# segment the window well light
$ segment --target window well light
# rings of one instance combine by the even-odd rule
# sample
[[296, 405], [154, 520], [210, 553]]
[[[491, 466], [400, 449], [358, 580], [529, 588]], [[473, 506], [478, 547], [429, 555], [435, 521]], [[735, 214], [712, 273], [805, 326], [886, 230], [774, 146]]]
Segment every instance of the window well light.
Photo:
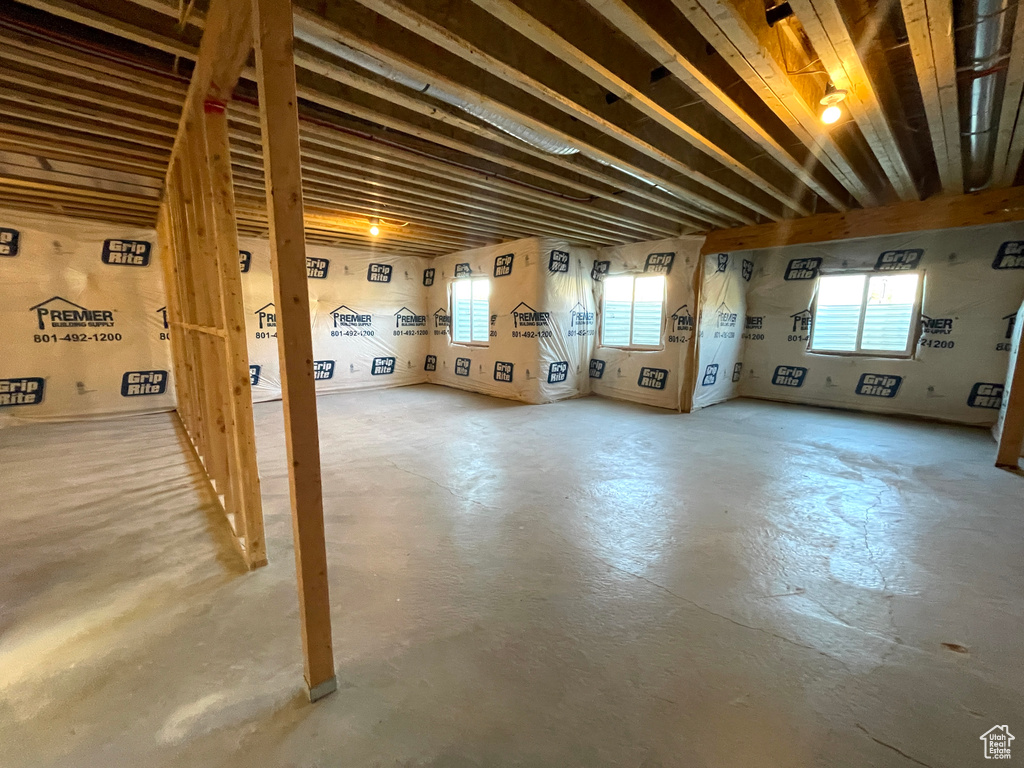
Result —
[[836, 123], [842, 115], [842, 111], [839, 105], [847, 96], [847, 90], [837, 88], [831, 82], [827, 85], [825, 94], [820, 100], [820, 105], [826, 106], [821, 115], [821, 120], [824, 124], [829, 125]]

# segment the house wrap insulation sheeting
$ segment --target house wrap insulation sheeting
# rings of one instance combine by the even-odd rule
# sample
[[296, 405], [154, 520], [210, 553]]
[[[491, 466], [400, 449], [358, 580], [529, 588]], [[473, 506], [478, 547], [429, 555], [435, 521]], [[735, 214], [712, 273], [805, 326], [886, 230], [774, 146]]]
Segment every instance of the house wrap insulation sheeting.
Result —
[[127, 226], [0, 210], [0, 427], [21, 420], [51, 420], [174, 409], [174, 399], [162, 270], [154, 231]]
[[[924, 232], [731, 254], [754, 263], [748, 295], [740, 395], [794, 402], [919, 416], [987, 426], [996, 422], [1006, 375], [1014, 321], [1024, 295], [1024, 224], [1014, 223], [951, 230]], [[920, 330], [912, 359], [814, 354], [808, 351], [817, 276], [855, 272], [883, 273], [914, 270], [924, 275]]]
[[[1016, 314], [1012, 335], [1011, 344], [1004, 387], [1001, 394], [1010, 392], [1014, 377], [1014, 372], [1024, 330], [1024, 304]], [[997, 442], [1001, 440], [1007, 408], [1008, 398], [1002, 396], [997, 421], [992, 428], [993, 437]], [[1017, 382], [1017, 388], [1024, 386], [1021, 382]], [[1024, 453], [1024, 445], [1021, 452]]]
[[746, 310], [746, 289], [753, 272], [753, 262], [741, 254], [733, 256], [722, 253], [704, 256], [700, 323], [698, 341], [698, 363], [693, 399], [693, 408], [704, 407], [737, 397], [743, 366], [744, 329]]
[[[424, 369], [432, 320], [426, 312], [424, 278], [426, 259], [307, 245], [307, 272], [316, 384], [318, 393], [413, 384], [427, 381]], [[270, 267], [270, 244], [267, 240], [241, 239], [239, 244], [253, 400], [260, 401], [281, 397], [281, 388], [273, 282]]]
[[[590, 283], [590, 271], [595, 251], [569, 246], [565, 241], [548, 238], [532, 238], [455, 253], [432, 260], [428, 269], [428, 312], [430, 319], [430, 351], [427, 363], [429, 382], [528, 403], [542, 403], [581, 395], [589, 392], [588, 365], [596, 328], [596, 315]], [[471, 344], [453, 342], [452, 294], [455, 281], [485, 277], [489, 284], [486, 340]]]
[[694, 282], [697, 275], [703, 237], [684, 237], [601, 249], [593, 264], [592, 275], [599, 312], [603, 299], [605, 277], [629, 274], [640, 276], [661, 274], [666, 276], [666, 300], [661, 346], [652, 350], [632, 350], [603, 346], [599, 338], [590, 364], [591, 390], [599, 395], [677, 410], [689, 410], [692, 390], [691, 371], [694, 347], [694, 319], [696, 315]]

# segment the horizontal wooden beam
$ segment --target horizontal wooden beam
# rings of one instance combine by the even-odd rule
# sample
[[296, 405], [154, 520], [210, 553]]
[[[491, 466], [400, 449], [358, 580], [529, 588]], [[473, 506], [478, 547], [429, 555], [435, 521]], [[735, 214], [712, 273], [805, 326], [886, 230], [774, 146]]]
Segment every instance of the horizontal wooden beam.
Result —
[[931, 230], [982, 225], [1024, 220], [1024, 187], [1011, 187], [956, 196], [933, 197], [927, 200], [906, 202], [884, 207], [852, 210], [843, 213], [827, 214], [771, 224], [710, 231], [705, 241], [703, 253], [740, 251]]

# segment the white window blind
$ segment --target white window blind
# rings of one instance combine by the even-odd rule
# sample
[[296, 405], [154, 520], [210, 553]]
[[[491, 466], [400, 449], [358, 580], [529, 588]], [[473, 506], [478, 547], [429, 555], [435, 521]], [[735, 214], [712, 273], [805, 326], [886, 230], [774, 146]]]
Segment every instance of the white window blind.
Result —
[[819, 279], [817, 301], [811, 329], [810, 350], [820, 352], [856, 352], [909, 355], [913, 329], [917, 315], [917, 300], [920, 277], [917, 273], [898, 274], [868, 275], [863, 274], [824, 276]]
[[460, 343], [484, 343], [488, 342], [489, 326], [489, 280], [484, 278], [467, 278], [454, 281], [452, 288], [452, 303], [453, 341]]
[[665, 276], [652, 276], [638, 277], [627, 275], [606, 278], [603, 282], [602, 329], [602, 345], [620, 347], [651, 347], [661, 345], [665, 294]]

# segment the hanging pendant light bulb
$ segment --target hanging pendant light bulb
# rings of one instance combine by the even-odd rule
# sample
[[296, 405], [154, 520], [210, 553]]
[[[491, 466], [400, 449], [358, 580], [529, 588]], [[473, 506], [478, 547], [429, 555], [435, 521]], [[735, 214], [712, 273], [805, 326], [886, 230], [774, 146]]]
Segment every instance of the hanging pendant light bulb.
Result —
[[820, 104], [826, 107], [819, 118], [824, 124], [829, 125], [836, 123], [842, 115], [842, 109], [838, 106], [846, 97], [848, 92], [844, 89], [836, 88], [833, 83], [829, 82], [826, 88], [825, 94], [820, 100]]
[[370, 221], [370, 234], [375, 237], [379, 235], [380, 231], [379, 226], [378, 226], [380, 222], [378, 218], [371, 218]]

